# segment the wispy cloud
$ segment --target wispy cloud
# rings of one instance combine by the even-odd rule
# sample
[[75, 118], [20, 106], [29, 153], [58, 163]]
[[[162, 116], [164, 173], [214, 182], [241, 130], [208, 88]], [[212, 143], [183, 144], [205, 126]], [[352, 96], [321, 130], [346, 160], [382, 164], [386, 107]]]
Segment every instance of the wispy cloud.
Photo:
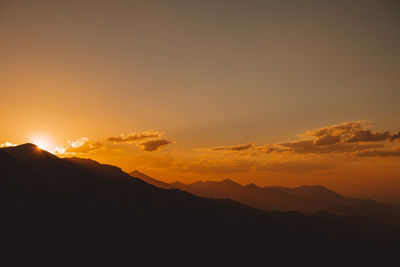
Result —
[[382, 144], [358, 144], [338, 143], [330, 145], [323, 145], [325, 146], [318, 145], [312, 140], [299, 140], [297, 141], [288, 142], [284, 143], [280, 143], [276, 146], [280, 147], [276, 149], [276, 151], [285, 152], [290, 152], [302, 154], [316, 154], [337, 153], [347, 153], [374, 148], [382, 148], [385, 146]]
[[123, 135], [111, 137], [108, 138], [107, 141], [115, 143], [129, 143], [142, 141], [154, 138], [159, 138], [163, 135], [162, 134], [158, 132], [153, 130], [154, 131], [148, 131], [140, 133], [131, 133], [127, 135]]
[[201, 148], [197, 150], [210, 151], [228, 151], [232, 152], [239, 151], [244, 151], [252, 148], [255, 145], [252, 143], [248, 144], [246, 144], [227, 146], [223, 146], [207, 148]]

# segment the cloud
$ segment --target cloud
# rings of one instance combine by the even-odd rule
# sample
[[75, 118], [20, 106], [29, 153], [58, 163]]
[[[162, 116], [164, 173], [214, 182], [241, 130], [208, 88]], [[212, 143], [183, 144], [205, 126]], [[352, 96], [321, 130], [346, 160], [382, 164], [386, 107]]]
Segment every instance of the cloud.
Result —
[[238, 145], [228, 146], [222, 146], [209, 148], [201, 149], [199, 150], [217, 151], [244, 151], [249, 149], [253, 147], [255, 145], [251, 143], [249, 144]]
[[372, 127], [370, 121], [363, 120], [348, 122], [324, 127], [314, 130], [310, 130], [300, 135], [298, 140], [273, 144], [268, 144], [261, 146], [256, 146], [253, 144], [249, 144], [229, 146], [221, 146], [209, 148], [199, 149], [204, 151], [219, 151], [244, 152], [238, 155], [256, 155], [260, 153], [272, 154], [285, 153], [312, 154], [343, 153], [351, 154], [357, 151], [361, 151], [371, 149], [381, 149], [385, 147], [384, 141], [393, 141], [400, 138], [400, 133], [392, 134], [387, 131], [372, 131], [368, 128]]
[[5, 147], [17, 146], [17, 144], [14, 144], [10, 142], [7, 142], [0, 144], [0, 148]]
[[59, 154], [82, 154], [89, 153], [96, 150], [103, 148], [105, 146], [100, 142], [93, 142], [95, 143], [90, 142], [88, 138], [84, 137], [83, 137], [73, 141], [68, 140], [68, 145], [65, 147], [57, 147], [56, 149], [56, 153]]
[[316, 144], [313, 140], [300, 140], [296, 141], [277, 144], [282, 148], [279, 151], [293, 152], [301, 154], [309, 154], [332, 153], [348, 153], [356, 151], [374, 148], [380, 148], [385, 146], [382, 144], [354, 144], [342, 143], [330, 145], [321, 146]]
[[252, 153], [256, 153], [257, 156], [259, 151], [260, 152], [268, 154], [275, 154], [285, 152], [288, 150], [283, 148], [277, 144], [268, 144], [262, 146], [254, 147], [254, 151], [256, 152], [250, 152]]
[[139, 146], [141, 146], [143, 151], [158, 151], [161, 147], [172, 143], [171, 141], [161, 138], [163, 134], [153, 130], [152, 131], [148, 131], [140, 133], [133, 133], [129, 134], [126, 136], [122, 135], [118, 137], [111, 137], [107, 139], [107, 141], [115, 143], [138, 143]]
[[347, 122], [340, 124], [329, 126], [324, 127], [314, 130], [307, 131], [306, 134], [307, 136], [311, 136], [319, 138], [322, 137], [329, 135], [334, 136], [342, 136], [351, 133], [353, 133], [365, 128], [366, 126], [370, 125], [370, 121], [357, 121]]
[[373, 132], [367, 128], [369, 128], [371, 124], [369, 121], [356, 121], [354, 122], [348, 122], [336, 125], [324, 127], [319, 129], [306, 132], [305, 136], [314, 138], [314, 143], [317, 145], [331, 145], [341, 143], [371, 142], [377, 142], [392, 138], [390, 132]]
[[394, 134], [391, 136], [391, 140], [392, 142], [398, 139], [399, 141], [400, 139], [400, 130], [398, 133]]
[[107, 141], [115, 143], [130, 143], [134, 142], [143, 141], [147, 139], [154, 138], [160, 138], [161, 136], [161, 134], [159, 132], [155, 131], [145, 131], [147, 132], [137, 133], [131, 133], [126, 136], [123, 135], [115, 137], [109, 137], [107, 140]]
[[353, 154], [358, 151], [371, 150], [382, 151], [386, 146], [390, 145], [390, 141], [400, 138], [400, 132], [396, 134], [392, 134], [387, 131], [372, 131], [368, 129], [372, 124], [368, 121], [354, 121], [325, 127], [314, 130], [307, 131], [306, 133], [301, 135], [299, 140], [275, 144], [266, 145], [260, 148], [263, 151], [270, 154], [287, 152], [303, 154], [315, 154], [338, 153], [344, 153]]
[[389, 132], [372, 132], [369, 130], [361, 130], [354, 133], [353, 134], [348, 140], [346, 140], [347, 143], [364, 142], [375, 142], [385, 140], [390, 138], [390, 136]]
[[339, 136], [335, 136], [331, 134], [326, 134], [326, 135], [316, 138], [313, 142], [315, 145], [320, 146], [332, 145], [337, 144], [341, 142], [341, 137]]
[[199, 149], [197, 150], [209, 151], [242, 152], [237, 155], [252, 156], [256, 156], [262, 154], [270, 154], [272, 155], [293, 153], [314, 155], [321, 154], [338, 153], [352, 155], [357, 151], [372, 150], [383, 150], [390, 145], [390, 141], [400, 139], [400, 132], [393, 134], [387, 131], [372, 131], [368, 128], [372, 127], [370, 121], [362, 120], [364, 121], [353, 121], [324, 127], [314, 130], [310, 130], [300, 135], [298, 140], [273, 144], [268, 144], [260, 146], [256, 146], [252, 143], [239, 145], [227, 146], [221, 146]]
[[165, 139], [159, 139], [155, 140], [152, 140], [141, 143], [138, 145], [142, 146], [142, 150], [144, 151], [148, 151], [148, 152], [152, 151], [156, 151], [160, 149], [161, 147], [172, 143], [172, 142]]

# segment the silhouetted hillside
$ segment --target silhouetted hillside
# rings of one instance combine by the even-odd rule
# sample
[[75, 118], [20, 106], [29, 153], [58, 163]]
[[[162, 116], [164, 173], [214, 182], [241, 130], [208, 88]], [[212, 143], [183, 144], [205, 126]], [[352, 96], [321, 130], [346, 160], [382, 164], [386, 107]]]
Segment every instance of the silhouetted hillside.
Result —
[[[1, 202], [0, 226], [2, 243], [9, 250], [46, 252], [62, 248], [67, 251], [80, 250], [85, 252], [101, 250], [130, 252], [142, 250], [155, 252], [167, 250], [174, 251], [201, 251], [205, 253], [216, 251], [265, 251], [272, 249], [293, 249], [297, 251], [329, 251], [333, 248], [340, 249], [348, 248], [375, 251], [384, 248], [395, 248], [399, 243], [399, 232], [397, 228], [378, 223], [361, 217], [343, 217], [322, 213], [307, 216], [296, 212], [265, 212], [228, 200], [207, 199], [176, 189], [163, 190], [133, 177], [113, 166], [100, 164], [91, 160], [75, 158], [59, 158], [30, 144], [0, 149], [1, 180], [0, 178]], [[230, 181], [223, 181], [229, 187], [236, 188], [237, 184]]]
[[225, 198], [235, 200], [247, 205], [260, 209], [268, 211], [280, 210], [281, 211], [299, 211], [306, 214], [311, 214], [320, 210], [324, 210], [337, 215], [359, 215], [379, 220], [386, 223], [395, 224], [400, 224], [400, 207], [398, 206], [379, 203], [371, 200], [364, 200], [344, 197], [331, 190], [319, 185], [313, 186], [302, 186], [294, 188], [281, 187], [277, 186], [263, 187], [259, 187], [254, 184], [250, 184], [243, 186], [228, 179], [221, 181], [217, 181], [197, 182], [189, 184], [177, 183], [178, 182], [168, 184], [157, 180], [139, 172], [139, 170], [131, 173], [132, 176], [137, 177], [151, 184], [165, 189], [176, 188], [204, 197], [211, 198]]

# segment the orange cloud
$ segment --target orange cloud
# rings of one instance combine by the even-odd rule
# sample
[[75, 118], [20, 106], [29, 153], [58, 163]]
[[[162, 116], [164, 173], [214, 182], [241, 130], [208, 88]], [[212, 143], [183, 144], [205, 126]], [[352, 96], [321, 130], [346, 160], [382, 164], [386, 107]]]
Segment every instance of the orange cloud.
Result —
[[17, 144], [14, 144], [10, 142], [7, 142], [0, 144], [0, 148], [3, 147], [17, 146]]
[[198, 150], [215, 151], [244, 151], [250, 149], [255, 145], [251, 143], [249, 144], [238, 145], [228, 146], [223, 146], [208, 148], [200, 149]]
[[350, 139], [349, 139], [345, 141], [349, 143], [362, 142], [375, 142], [385, 140], [391, 138], [389, 132], [372, 132], [369, 130], [361, 130], [354, 133], [353, 134]]
[[315, 130], [306, 132], [305, 136], [313, 137], [315, 145], [332, 145], [340, 143], [346, 143], [369, 142], [375, 142], [387, 140], [392, 140], [396, 139], [398, 134], [391, 134], [387, 131], [383, 132], [378, 131], [374, 132], [366, 128], [369, 128], [371, 124], [369, 121], [357, 121], [355, 122], [349, 122], [337, 125], [325, 127]]
[[391, 140], [392, 142], [396, 140], [400, 140], [400, 130], [398, 133], [394, 134], [391, 136]]
[[107, 141], [115, 143], [128, 143], [142, 141], [151, 138], [160, 138], [161, 136], [161, 134], [159, 132], [155, 131], [145, 131], [147, 132], [139, 133], [131, 133], [126, 136], [122, 135], [117, 137], [109, 137], [107, 140]]
[[387, 131], [372, 131], [368, 128], [372, 127], [370, 121], [352, 121], [330, 126], [323, 127], [315, 130], [310, 130], [299, 136], [298, 140], [273, 144], [268, 144], [261, 146], [256, 146], [252, 143], [248, 144], [228, 146], [222, 146], [198, 149], [202, 151], [241, 152], [236, 155], [241, 156], [258, 156], [264, 154], [276, 155], [279, 154], [305, 154], [312, 155], [329, 154], [333, 153], [338, 154], [345, 154], [349, 156], [397, 156], [397, 151], [391, 151], [387, 149], [392, 147], [394, 141], [400, 139], [400, 132], [395, 133], [391, 133]]
[[[276, 153], [289, 152], [303, 154], [316, 154], [339, 153], [345, 153], [357, 155], [363, 155], [363, 153], [356, 153], [354, 152], [370, 150], [381, 151], [381, 154], [390, 155], [396, 155], [396, 153], [389, 153], [385, 150], [387, 146], [391, 146], [390, 142], [400, 138], [400, 132], [396, 134], [392, 134], [387, 131], [382, 132], [378, 130], [374, 132], [368, 129], [370, 126], [370, 121], [358, 121], [354, 122], [348, 122], [336, 125], [320, 128], [316, 130], [307, 131], [304, 135], [300, 135], [301, 139], [293, 141], [275, 144], [266, 145], [258, 149], [271, 154]], [[372, 155], [372, 153], [368, 151], [367, 155]], [[375, 153], [375, 155], [379, 155], [379, 153]]]
[[155, 140], [152, 140], [141, 143], [138, 145], [142, 146], [142, 150], [144, 151], [148, 151], [148, 152], [152, 151], [156, 151], [160, 149], [161, 147], [172, 143], [173, 142], [163, 139], [159, 139]]
[[285, 151], [288, 152], [293, 152], [301, 154], [308, 154], [331, 153], [351, 153], [351, 152], [363, 150], [375, 148], [382, 148], [385, 146], [382, 144], [352, 144], [342, 143], [322, 146], [317, 144], [312, 140], [300, 140], [296, 141], [278, 144], [281, 148], [281, 152]]
[[307, 136], [311, 136], [319, 138], [327, 135], [338, 136], [342, 136], [356, 132], [370, 125], [370, 121], [359, 121], [347, 122], [340, 124], [329, 126], [324, 127], [314, 130], [307, 131], [305, 135]]
[[100, 142], [93, 142], [95, 143], [90, 142], [88, 138], [84, 137], [83, 137], [73, 141], [68, 140], [68, 145], [65, 147], [58, 147], [55, 149], [55, 153], [60, 154], [82, 154], [89, 153], [96, 150], [103, 148], [105, 146]]

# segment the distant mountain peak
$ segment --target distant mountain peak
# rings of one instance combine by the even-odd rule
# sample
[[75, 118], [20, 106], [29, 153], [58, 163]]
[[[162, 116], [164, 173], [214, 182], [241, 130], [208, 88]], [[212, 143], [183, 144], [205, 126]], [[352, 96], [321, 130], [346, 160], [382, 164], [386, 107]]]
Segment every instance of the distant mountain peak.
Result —
[[226, 179], [225, 179], [222, 181], [220, 182], [227, 184], [238, 184], [232, 180], [228, 178]]
[[313, 191], [318, 192], [316, 191], [334, 192], [329, 189], [321, 185], [302, 185], [304, 186], [300, 186], [293, 189], [296, 190], [304, 190]]
[[312, 195], [325, 198], [342, 198], [343, 196], [321, 185], [302, 185], [304, 186], [297, 187], [292, 189], [292, 192], [301, 195], [305, 194], [308, 195]]
[[261, 188], [259, 187], [253, 183], [249, 183], [251, 184], [247, 184], [245, 187], [253, 189], [257, 189]]

